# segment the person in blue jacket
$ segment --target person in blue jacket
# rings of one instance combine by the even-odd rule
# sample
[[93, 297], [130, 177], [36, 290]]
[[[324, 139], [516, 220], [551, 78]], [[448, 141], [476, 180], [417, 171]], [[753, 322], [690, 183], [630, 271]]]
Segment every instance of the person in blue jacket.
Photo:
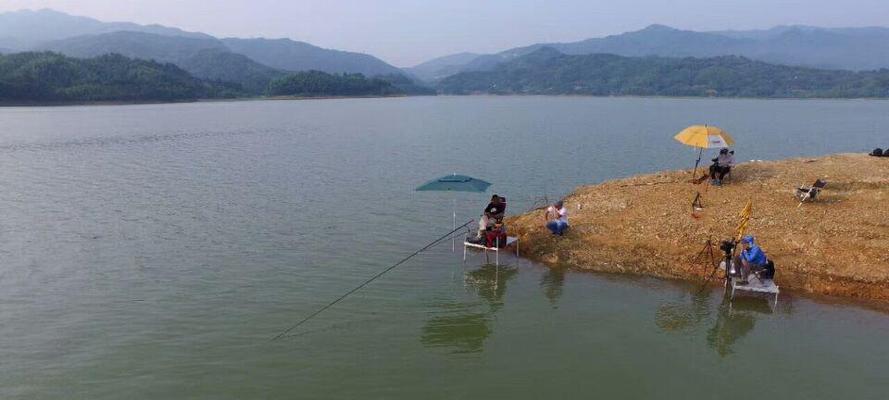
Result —
[[751, 272], [758, 272], [768, 270], [769, 261], [764, 251], [756, 243], [755, 238], [751, 235], [747, 235], [740, 240], [744, 247], [740, 253], [739, 260], [741, 265], [742, 279], [742, 283], [746, 283], [748, 277]]

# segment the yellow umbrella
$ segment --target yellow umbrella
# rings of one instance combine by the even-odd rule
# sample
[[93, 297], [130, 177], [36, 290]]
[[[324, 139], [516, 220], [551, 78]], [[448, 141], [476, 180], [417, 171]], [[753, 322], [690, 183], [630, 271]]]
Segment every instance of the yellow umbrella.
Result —
[[696, 161], [693, 176], [695, 175], [702, 156], [703, 149], [712, 148], [723, 148], [733, 146], [735, 142], [733, 138], [725, 131], [718, 127], [705, 125], [693, 125], [683, 130], [673, 137], [674, 139], [683, 144], [700, 149], [698, 158]]

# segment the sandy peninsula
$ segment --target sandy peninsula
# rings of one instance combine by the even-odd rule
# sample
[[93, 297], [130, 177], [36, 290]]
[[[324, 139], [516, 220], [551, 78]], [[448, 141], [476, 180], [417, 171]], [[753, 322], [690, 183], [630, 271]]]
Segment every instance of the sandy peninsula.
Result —
[[[524, 256], [552, 266], [567, 266], [595, 271], [644, 275], [666, 278], [702, 281], [713, 271], [705, 257], [697, 258], [709, 238], [717, 241], [733, 237], [738, 221], [738, 215], [749, 199], [754, 203], [748, 233], [753, 234], [777, 265], [776, 283], [784, 289], [852, 298], [880, 303], [889, 303], [889, 159], [856, 154], [839, 154], [825, 157], [742, 163], [735, 168], [729, 181], [721, 187], [691, 183], [691, 170], [671, 171], [617, 180], [579, 188], [564, 199], [570, 213], [571, 229], [562, 237], [553, 236], [543, 227], [544, 213], [541, 208], [509, 219], [510, 230], [520, 236]], [[816, 201], [801, 205], [794, 195], [796, 187], [811, 184], [820, 177], [829, 183]], [[698, 192], [702, 195], [703, 210], [693, 215], [692, 202]], [[712, 283], [721, 284], [721, 272]]]

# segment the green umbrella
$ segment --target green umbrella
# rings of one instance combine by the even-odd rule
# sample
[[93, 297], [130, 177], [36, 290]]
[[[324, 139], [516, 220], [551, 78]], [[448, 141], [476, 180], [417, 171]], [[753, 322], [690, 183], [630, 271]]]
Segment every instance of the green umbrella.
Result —
[[483, 180], [475, 178], [469, 176], [453, 174], [432, 180], [416, 188], [416, 191], [445, 191], [474, 192], [478, 193], [485, 192], [491, 184]]
[[[432, 180], [416, 188], [415, 191], [438, 191], [484, 193], [492, 184], [483, 180], [464, 175], [453, 174], [444, 176], [440, 178]], [[454, 195], [453, 202], [453, 226], [456, 230], [456, 198]], [[452, 245], [452, 251], [455, 247], [455, 241]]]

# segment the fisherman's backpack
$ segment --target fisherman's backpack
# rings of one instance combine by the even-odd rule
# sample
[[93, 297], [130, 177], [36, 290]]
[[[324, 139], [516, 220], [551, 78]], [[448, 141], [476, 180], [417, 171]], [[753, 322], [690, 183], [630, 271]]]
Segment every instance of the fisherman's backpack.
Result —
[[764, 270], [759, 276], [763, 279], [774, 279], [775, 271], [775, 267], [774, 263], [770, 258], [764, 268]]

